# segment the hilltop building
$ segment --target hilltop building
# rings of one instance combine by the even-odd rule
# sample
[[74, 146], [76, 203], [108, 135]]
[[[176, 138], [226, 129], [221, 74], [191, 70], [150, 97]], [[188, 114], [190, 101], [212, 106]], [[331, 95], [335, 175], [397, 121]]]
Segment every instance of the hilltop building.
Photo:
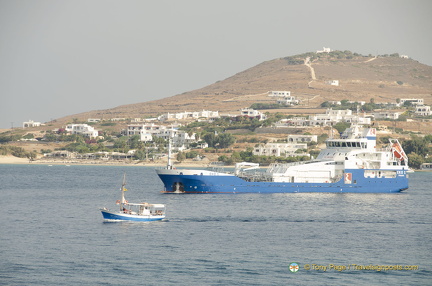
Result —
[[335, 86], [339, 86], [339, 80], [332, 80], [325, 82], [329, 85]]
[[323, 47], [323, 50], [317, 50], [316, 54], [317, 52], [317, 54], [322, 53], [329, 53], [332, 51], [330, 50], [332, 49]]
[[38, 127], [42, 125], [40, 122], [35, 122], [32, 120], [27, 121], [29, 122], [23, 122], [23, 128]]

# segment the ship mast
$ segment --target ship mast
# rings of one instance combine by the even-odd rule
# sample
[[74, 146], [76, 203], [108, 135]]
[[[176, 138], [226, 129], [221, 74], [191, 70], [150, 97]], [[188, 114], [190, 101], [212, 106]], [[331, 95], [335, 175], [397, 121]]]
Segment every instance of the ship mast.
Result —
[[125, 190], [126, 180], [126, 173], [124, 173], [122, 186], [121, 189], [121, 198], [120, 207], [120, 211], [123, 211], [123, 207], [126, 202], [124, 193], [126, 189]]
[[168, 154], [167, 169], [172, 169], [171, 156], [171, 135], [168, 139]]

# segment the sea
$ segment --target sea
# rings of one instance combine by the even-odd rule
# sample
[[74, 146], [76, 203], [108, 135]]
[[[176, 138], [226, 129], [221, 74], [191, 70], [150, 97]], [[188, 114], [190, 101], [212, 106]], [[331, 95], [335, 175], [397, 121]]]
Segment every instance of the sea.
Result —
[[[410, 188], [402, 193], [384, 194], [335, 194], [313, 193], [263, 194], [162, 194], [163, 186], [152, 167], [140, 166], [24, 165], [0, 165], [0, 285], [432, 285], [432, 172], [417, 172], [410, 174]], [[130, 202], [162, 203], [167, 205], [167, 220], [158, 222], [104, 222], [99, 207], [116, 208], [115, 201], [120, 198], [120, 189], [124, 172], [127, 176], [126, 197]]]

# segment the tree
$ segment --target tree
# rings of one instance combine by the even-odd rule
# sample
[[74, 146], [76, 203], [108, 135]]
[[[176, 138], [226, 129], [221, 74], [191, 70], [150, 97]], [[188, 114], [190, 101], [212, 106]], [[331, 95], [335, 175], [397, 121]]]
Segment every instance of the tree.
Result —
[[332, 105], [330, 102], [326, 101], [322, 103], [321, 102], [321, 107], [326, 108], [333, 106]]
[[407, 140], [402, 143], [403, 148], [407, 154], [414, 153], [420, 155], [424, 157], [425, 156], [429, 153], [428, 142], [423, 138], [419, 138], [421, 137], [414, 136], [411, 140]]
[[413, 153], [408, 154], [409, 165], [414, 168], [419, 169], [422, 163], [424, 163], [424, 157], [413, 152]]
[[178, 152], [176, 158], [177, 161], [181, 162], [186, 159], [186, 157], [185, 153], [181, 152]]
[[203, 138], [206, 143], [207, 143], [209, 147], [215, 147], [216, 143], [217, 143], [215, 134], [213, 133], [208, 133], [206, 134], [205, 134]]
[[346, 129], [350, 127], [350, 123], [344, 122], [340, 122], [336, 123], [333, 127], [340, 133], [341, 133]]
[[235, 141], [235, 139], [233, 135], [229, 133], [223, 133], [217, 136], [217, 140], [219, 144], [219, 148], [226, 148], [233, 144]]

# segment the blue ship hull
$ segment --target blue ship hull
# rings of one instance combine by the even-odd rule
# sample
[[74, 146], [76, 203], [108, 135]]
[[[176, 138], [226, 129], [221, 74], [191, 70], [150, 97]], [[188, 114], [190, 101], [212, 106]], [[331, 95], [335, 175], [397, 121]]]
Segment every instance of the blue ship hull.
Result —
[[178, 192], [178, 186], [180, 185], [180, 192], [185, 193], [310, 193], [314, 192], [333, 193], [393, 193], [402, 191], [408, 189], [408, 177], [405, 170], [399, 171], [395, 178], [365, 178], [364, 174], [364, 170], [353, 169], [344, 171], [352, 174], [352, 183], [345, 183], [343, 177], [340, 181], [332, 183], [300, 183], [278, 182], [249, 182], [238, 177], [230, 175], [220, 175], [216, 176], [206, 175], [192, 175], [157, 173], [164, 184], [166, 193], [173, 193]]
[[155, 221], [164, 219], [164, 216], [153, 217], [151, 216], [141, 216], [135, 215], [121, 214], [103, 210], [101, 210], [103, 217], [105, 220], [116, 221], [138, 221], [142, 222], [151, 221]]

